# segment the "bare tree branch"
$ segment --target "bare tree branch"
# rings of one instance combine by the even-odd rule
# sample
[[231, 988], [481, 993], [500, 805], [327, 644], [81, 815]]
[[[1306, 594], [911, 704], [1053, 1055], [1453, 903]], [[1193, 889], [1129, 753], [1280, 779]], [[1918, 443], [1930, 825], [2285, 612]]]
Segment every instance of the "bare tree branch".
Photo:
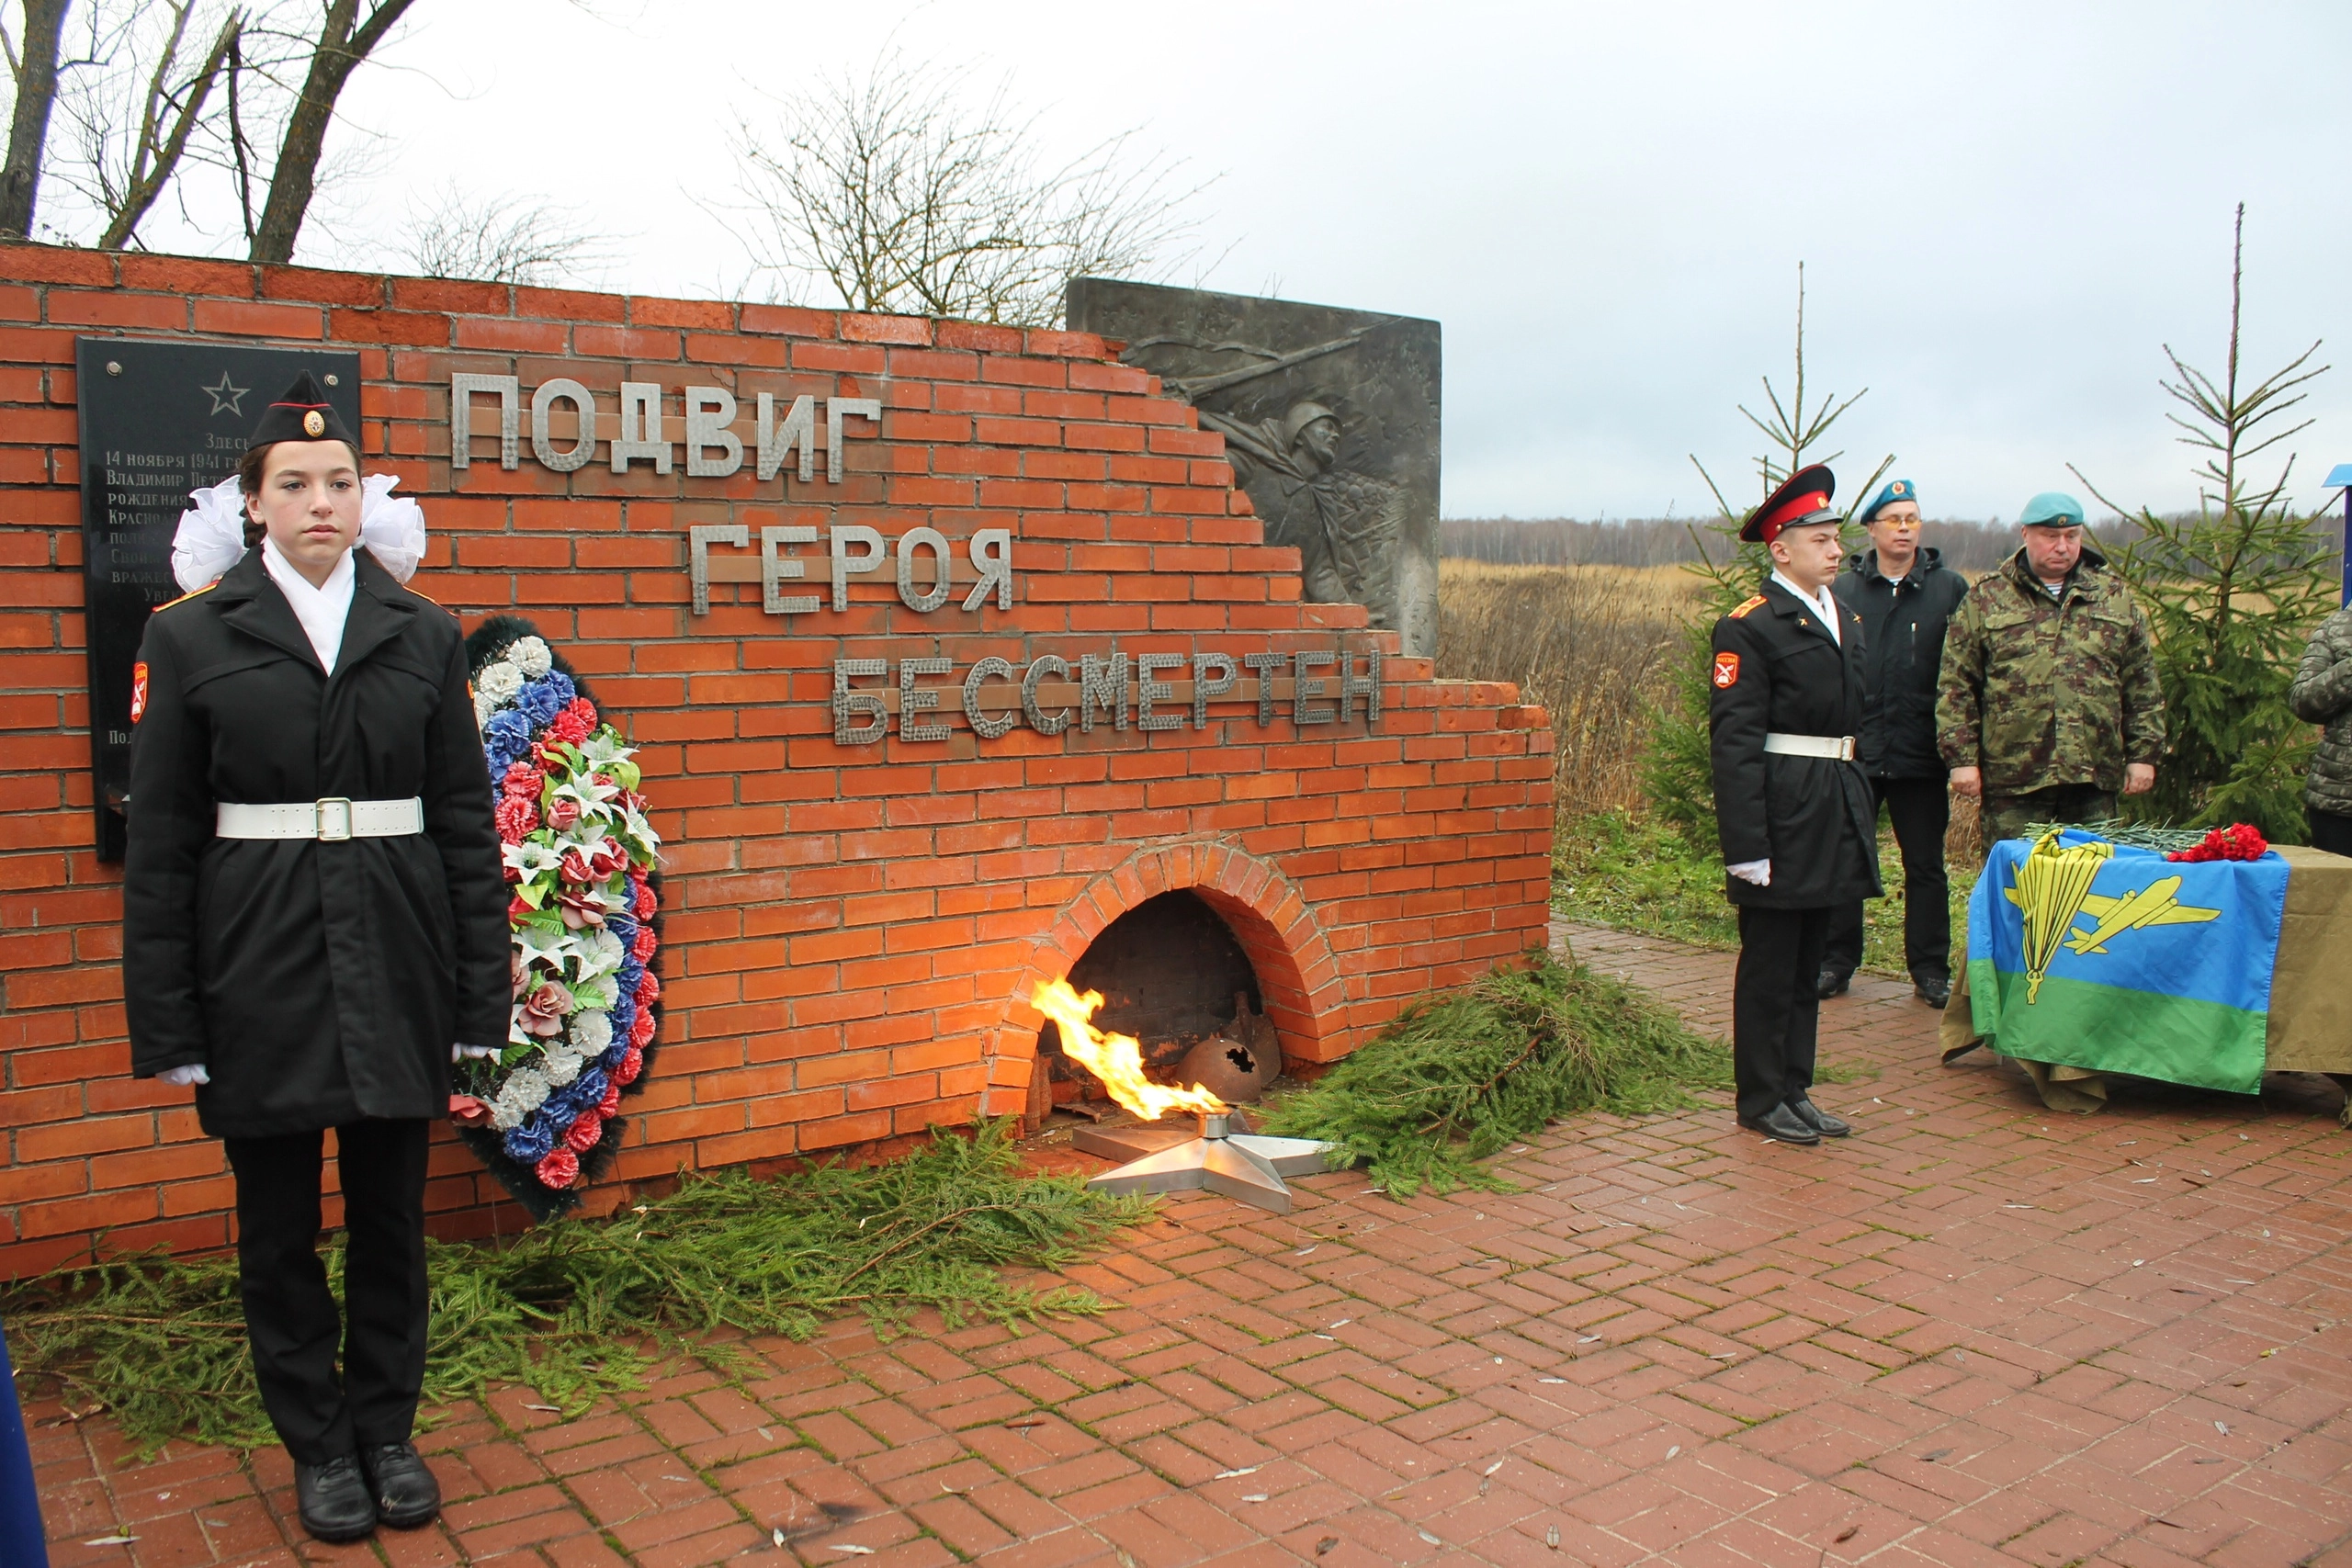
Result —
[[360, 0], [329, 0], [299, 96], [288, 119], [266, 200], [254, 229], [249, 255], [255, 262], [284, 264], [291, 260], [299, 233], [313, 196], [324, 139], [340, 93], [353, 72], [382, 40], [413, 0], [378, 0], [364, 21], [359, 18]]
[[772, 123], [740, 118], [732, 139], [744, 224], [738, 231], [759, 268], [781, 280], [788, 296], [819, 287], [850, 308], [1035, 325], [1058, 323], [1067, 280], [1085, 273], [1163, 276], [1186, 258], [1167, 254], [1193, 232], [1181, 205], [1202, 187], [1174, 189], [1175, 167], [1158, 158], [1136, 158], [1129, 132], [1109, 138], [1065, 164], [1046, 162], [1034, 118], [1015, 116], [1001, 86], [974, 107], [967, 99], [965, 73], [914, 66], [888, 52], [860, 78], [844, 75], [780, 101]]
[[0, 26], [16, 94], [5, 164], [0, 164], [0, 237], [23, 238], [30, 233], [49, 122], [56, 95], [59, 49], [62, 26], [71, 0], [25, 0], [25, 38], [21, 53]]
[[[115, 210], [98, 243], [100, 249], [121, 249], [176, 171], [214, 84], [221, 73], [243, 21], [240, 14], [233, 12], [225, 19], [210, 51], [192, 76], [174, 89], [168, 78], [187, 17], [185, 9], [177, 19], [171, 48], [159, 61], [151, 82], [127, 180], [114, 203]], [[166, 118], [173, 119], [168, 132], [163, 127]]]
[[430, 208], [412, 214], [400, 255], [402, 264], [420, 276], [537, 286], [579, 279], [582, 273], [610, 259], [605, 240], [575, 228], [562, 212], [545, 205], [529, 205], [513, 196], [469, 199], [452, 187]]

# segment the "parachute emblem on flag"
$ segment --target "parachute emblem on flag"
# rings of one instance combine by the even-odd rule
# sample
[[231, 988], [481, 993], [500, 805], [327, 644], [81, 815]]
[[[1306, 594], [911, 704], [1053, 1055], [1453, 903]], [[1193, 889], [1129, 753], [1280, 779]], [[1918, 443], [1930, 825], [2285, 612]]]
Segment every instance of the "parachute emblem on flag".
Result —
[[[2149, 926], [2209, 922], [2218, 919], [2220, 909], [2182, 905], [2177, 896], [2184, 879], [2174, 874], [2117, 897], [2094, 894], [2090, 889], [2114, 852], [2112, 844], [2098, 840], [2062, 846], [2054, 830], [2039, 840], [2017, 872], [2016, 886], [2003, 891], [2022, 910], [2029, 1006], [2033, 1002], [2061, 944], [2079, 956], [2108, 953], [2108, 940]], [[2094, 923], [2088, 931], [2075, 929], [2075, 921], [2087, 914]]]

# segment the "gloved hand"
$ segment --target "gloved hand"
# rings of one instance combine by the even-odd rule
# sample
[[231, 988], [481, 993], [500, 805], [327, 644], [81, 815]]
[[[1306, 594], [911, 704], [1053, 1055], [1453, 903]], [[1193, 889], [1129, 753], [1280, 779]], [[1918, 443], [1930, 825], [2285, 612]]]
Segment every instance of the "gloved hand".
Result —
[[1725, 868], [1730, 875], [1759, 886], [1769, 886], [1770, 875], [1770, 860], [1767, 859], [1729, 864]]
[[202, 1064], [188, 1064], [164, 1070], [157, 1075], [160, 1080], [174, 1087], [187, 1087], [209, 1084], [209, 1071]]

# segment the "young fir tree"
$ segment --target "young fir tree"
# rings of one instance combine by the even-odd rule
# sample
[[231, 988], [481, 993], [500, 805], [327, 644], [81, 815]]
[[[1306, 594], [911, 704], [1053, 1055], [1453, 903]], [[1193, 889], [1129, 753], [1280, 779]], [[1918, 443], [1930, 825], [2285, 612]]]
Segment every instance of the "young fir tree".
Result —
[[[1747, 509], [1735, 510], [1706, 468], [1691, 456], [1719, 508], [1714, 522], [1689, 528], [1701, 558], [1686, 568], [1701, 579], [1700, 606], [1684, 628], [1686, 653], [1674, 668], [1672, 698], [1657, 717], [1643, 771], [1644, 798], [1653, 815], [1675, 827], [1696, 850], [1712, 854], [1717, 848], [1710, 745], [1712, 637], [1714, 622], [1757, 592], [1772, 567], [1766, 548], [1737, 537]], [[1740, 404], [1739, 411], [1770, 443], [1754, 460], [1760, 485], [1758, 503], [1805, 464], [1833, 462], [1843, 453], [1816, 451], [1838, 418], [1867, 394], [1868, 388], [1842, 400], [1829, 393], [1808, 406], [1805, 371], [1804, 263], [1799, 264], [1792, 397], [1784, 406], [1769, 377], [1762, 378], [1770, 412], [1762, 416]], [[1849, 521], [1858, 500], [1871, 495], [1894, 459], [1890, 453], [1860, 486], [1850, 491], [1845, 514]]]
[[2153, 792], [2128, 803], [2139, 818], [2205, 827], [2249, 821], [2276, 841], [2301, 842], [2308, 836], [2300, 791], [2316, 734], [2290, 710], [2286, 695], [2312, 626], [2335, 607], [2338, 552], [2313, 515], [2296, 512], [2287, 497], [2292, 453], [2267, 483], [2248, 475], [2249, 461], [2310, 426], [2310, 419], [2282, 429], [2276, 423], [2304, 400], [2306, 385], [2329, 367], [2308, 366], [2319, 343], [2249, 387], [2240, 368], [2244, 204], [2237, 209], [2226, 367], [2218, 382], [2164, 346], [2175, 378], [2158, 383], [2184, 411], [2167, 413], [2182, 443], [2200, 451], [2199, 511], [2169, 518], [2117, 506], [2075, 468], [2099, 501], [2137, 525], [2141, 536], [2113, 553], [2114, 564], [2151, 617], [2166, 715], [2167, 746]]

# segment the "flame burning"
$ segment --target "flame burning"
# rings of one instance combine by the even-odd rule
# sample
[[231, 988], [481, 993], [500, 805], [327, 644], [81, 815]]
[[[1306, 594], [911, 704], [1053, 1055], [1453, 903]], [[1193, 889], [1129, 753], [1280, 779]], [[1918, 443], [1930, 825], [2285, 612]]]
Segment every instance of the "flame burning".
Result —
[[1104, 1000], [1099, 992], [1076, 993], [1063, 978], [1035, 986], [1032, 1005], [1058, 1026], [1063, 1052], [1097, 1077], [1116, 1102], [1145, 1120], [1156, 1120], [1170, 1110], [1214, 1113], [1228, 1110], [1223, 1101], [1201, 1085], [1179, 1089], [1154, 1083], [1144, 1076], [1138, 1041], [1125, 1034], [1097, 1032], [1090, 1020]]

